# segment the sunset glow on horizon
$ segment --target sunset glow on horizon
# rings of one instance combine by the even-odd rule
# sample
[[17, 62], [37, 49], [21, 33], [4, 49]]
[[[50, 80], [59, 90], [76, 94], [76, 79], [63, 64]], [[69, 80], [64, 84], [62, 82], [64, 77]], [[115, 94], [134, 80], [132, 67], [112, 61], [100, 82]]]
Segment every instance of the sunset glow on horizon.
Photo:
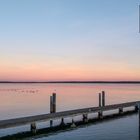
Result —
[[0, 81], [35, 81], [80, 80], [113, 80], [140, 81], [140, 36], [138, 32], [138, 10], [139, 0], [110, 0], [106, 1], [102, 0], [42, 0], [26, 0], [22, 1], [14, 0], [6, 0], [4, 1], [0, 1], [0, 20], [1, 18], [0, 27]]

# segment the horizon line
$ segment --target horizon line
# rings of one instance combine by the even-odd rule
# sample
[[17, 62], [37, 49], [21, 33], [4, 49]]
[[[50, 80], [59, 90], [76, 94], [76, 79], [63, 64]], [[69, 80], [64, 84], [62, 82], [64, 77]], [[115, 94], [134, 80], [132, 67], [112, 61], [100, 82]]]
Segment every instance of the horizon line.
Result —
[[136, 83], [140, 84], [140, 81], [135, 80], [137, 81], [133, 80], [68, 80], [60, 81], [62, 80], [50, 81], [9, 81], [5, 80], [7, 81], [0, 81], [0, 83], [127, 83], [125, 84], [130, 83]]

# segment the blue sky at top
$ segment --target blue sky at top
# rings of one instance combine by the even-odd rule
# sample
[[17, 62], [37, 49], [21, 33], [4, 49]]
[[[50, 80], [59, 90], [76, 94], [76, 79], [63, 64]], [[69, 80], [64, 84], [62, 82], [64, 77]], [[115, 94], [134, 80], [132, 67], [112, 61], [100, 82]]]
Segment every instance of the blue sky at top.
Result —
[[[117, 70], [113, 70], [114, 69], [118, 68], [118, 72], [123, 71], [121, 74], [125, 73], [124, 70], [129, 71], [128, 74], [132, 74], [131, 79], [135, 79], [137, 73], [139, 78], [140, 80], [140, 74], [138, 74], [140, 70], [139, 62], [140, 58], [139, 51], [140, 53], [140, 35], [138, 32], [138, 10], [139, 0], [19, 0], [1, 0], [0, 3], [0, 64], [3, 69], [8, 69], [13, 68], [13, 73], [8, 75], [13, 74], [15, 69], [18, 69], [22, 71], [23, 67], [28, 67], [36, 65], [40, 65], [41, 68], [49, 69], [49, 70], [60, 67], [65, 70], [67, 68], [76, 68], [80, 67], [91, 73], [91, 77], [93, 77], [95, 66], [98, 70], [102, 68], [111, 67], [113, 74], [117, 73]], [[6, 74], [0, 71], [0, 75]], [[111, 71], [107, 70], [108, 74]]]

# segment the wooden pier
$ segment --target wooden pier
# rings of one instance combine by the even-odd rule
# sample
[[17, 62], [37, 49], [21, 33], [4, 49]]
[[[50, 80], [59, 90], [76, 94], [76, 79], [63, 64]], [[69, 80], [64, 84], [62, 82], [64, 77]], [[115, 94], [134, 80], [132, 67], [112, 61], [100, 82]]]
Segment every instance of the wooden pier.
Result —
[[135, 101], [137, 102], [130, 102], [118, 104], [111, 105], [107, 105], [102, 107], [93, 107], [81, 109], [72, 110], [60, 112], [45, 114], [33, 116], [18, 118], [6, 120], [1, 120], [0, 123], [0, 129], [12, 127], [14, 127], [27, 124], [31, 124], [37, 122], [47, 121], [51, 120], [64, 118], [72, 116], [72, 117], [85, 114], [101, 112], [107, 111], [114, 110], [118, 109], [118, 112], [120, 112], [120, 108], [121, 109], [129, 107], [133, 107], [137, 108], [137, 107], [140, 102], [140, 101]]
[[83, 122], [88, 122], [88, 114], [94, 113], [98, 113], [98, 118], [100, 119], [104, 118], [103, 112], [107, 111], [116, 110], [117, 110], [119, 115], [123, 115], [124, 111], [124, 108], [128, 108], [128, 111], [130, 107], [131, 107], [135, 108], [131, 111], [136, 111], [136, 113], [139, 109], [139, 107], [140, 101], [130, 102], [123, 103], [110, 105], [105, 105], [105, 93], [104, 91], [101, 93], [99, 93], [99, 106], [97, 107], [92, 107], [80, 109], [70, 110], [68, 111], [56, 112], [56, 95], [54, 92], [53, 94], [50, 98], [50, 112], [49, 114], [45, 114], [33, 116], [17, 118], [13, 119], [4, 120], [0, 120], [0, 129], [4, 129], [7, 128], [20, 126], [30, 124], [31, 130], [31, 132], [36, 133], [37, 128], [35, 123], [42, 122], [50, 121], [50, 127], [52, 127], [53, 121], [53, 120], [57, 119], [61, 119], [61, 126], [65, 125], [64, 118], [71, 117], [72, 117], [72, 121], [71, 125], [72, 127], [76, 127], [75, 123], [73, 118], [76, 116], [82, 115], [83, 117]]

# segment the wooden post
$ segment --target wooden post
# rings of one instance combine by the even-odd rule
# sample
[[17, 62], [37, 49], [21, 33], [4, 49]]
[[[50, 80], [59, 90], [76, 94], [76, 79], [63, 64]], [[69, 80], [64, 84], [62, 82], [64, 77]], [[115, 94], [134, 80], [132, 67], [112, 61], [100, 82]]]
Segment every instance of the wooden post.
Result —
[[[53, 99], [51, 95], [50, 98], [50, 113], [53, 113]], [[50, 127], [54, 126], [53, 125], [53, 120], [50, 120]]]
[[30, 128], [32, 133], [35, 134], [36, 134], [36, 124], [35, 123], [31, 123], [31, 127]]
[[71, 127], [73, 128], [77, 127], [76, 126], [73, 118], [72, 121]]
[[64, 121], [64, 117], [63, 119], [62, 117], [60, 125], [61, 126], [63, 127], [65, 125]]
[[100, 111], [98, 113], [98, 118], [101, 119], [103, 118], [103, 113], [104, 112]]
[[123, 112], [123, 108], [119, 108], [119, 114], [122, 114]]
[[105, 91], [102, 91], [102, 106], [105, 106]]
[[87, 123], [88, 121], [88, 114], [83, 114], [83, 122]]
[[53, 93], [51, 97], [50, 95], [50, 113], [56, 113], [56, 93]]
[[52, 97], [53, 103], [52, 107], [53, 105], [53, 113], [56, 113], [56, 93], [53, 93]]
[[50, 120], [50, 127], [54, 126], [53, 125], [53, 120]]
[[101, 107], [102, 106], [101, 101], [101, 93], [99, 93], [99, 107]]
[[135, 110], [137, 113], [139, 109], [138, 105], [135, 105]]
[[53, 113], [53, 98], [54, 97], [50, 96], [50, 113]]
[[[50, 113], [55, 113], [56, 111], [56, 93], [53, 93], [51, 97], [50, 95]], [[53, 120], [50, 120], [50, 127], [54, 126], [53, 125]]]
[[[99, 107], [102, 107], [102, 102], [101, 93], [99, 93]], [[98, 117], [101, 118], [102, 118], [102, 111], [99, 111], [98, 113]]]

